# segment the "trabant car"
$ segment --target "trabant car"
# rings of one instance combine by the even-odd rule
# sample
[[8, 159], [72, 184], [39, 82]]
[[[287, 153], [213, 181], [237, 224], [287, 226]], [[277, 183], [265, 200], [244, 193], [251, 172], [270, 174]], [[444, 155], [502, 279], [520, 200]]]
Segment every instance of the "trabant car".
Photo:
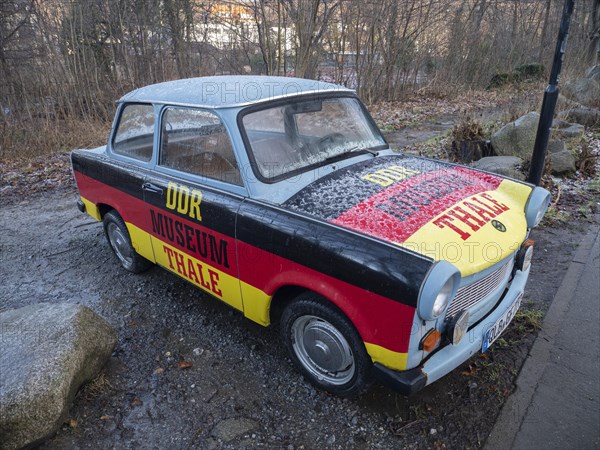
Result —
[[527, 235], [541, 221], [549, 202], [549, 192], [539, 187], [466, 167], [393, 151], [353, 90], [319, 81], [280, 77], [220, 76], [169, 81], [137, 89], [121, 97], [107, 145], [96, 149], [72, 151], [72, 166], [80, 194], [78, 208], [103, 223], [108, 242], [124, 269], [138, 273], [156, 264], [183, 278], [263, 326], [277, 324], [292, 361], [311, 384], [348, 398], [360, 394], [374, 377], [406, 395], [417, 391], [448, 373], [475, 354], [487, 351], [517, 312], [530, 269], [533, 246]]

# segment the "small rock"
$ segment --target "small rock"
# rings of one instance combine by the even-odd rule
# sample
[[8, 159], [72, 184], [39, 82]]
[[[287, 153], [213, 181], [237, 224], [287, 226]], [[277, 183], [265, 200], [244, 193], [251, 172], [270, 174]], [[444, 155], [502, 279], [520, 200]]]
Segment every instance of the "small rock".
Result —
[[430, 431], [430, 435], [435, 435], [437, 434], [437, 430], [435, 428], [431, 428]]
[[525, 180], [525, 177], [517, 168], [523, 164], [523, 160], [515, 156], [495, 156], [493, 157], [486, 157], [481, 159], [473, 164], [474, 168], [491, 172], [521, 180]]
[[182, 360], [177, 363], [179, 369], [188, 369], [192, 367], [192, 363], [188, 361]]
[[[550, 158], [552, 170], [552, 174], [557, 175], [565, 175], [576, 171], [576, 161], [574, 156], [569, 151], [564, 148], [564, 143], [562, 143], [562, 150], [550, 152], [550, 145], [549, 148], [548, 157]], [[558, 145], [557, 148], [561, 148]]]
[[566, 150], [566, 148], [564, 142], [556, 140], [553, 140], [548, 143], [547, 152], [549, 154], [558, 153]]
[[201, 356], [203, 354], [204, 350], [201, 348], [194, 348], [193, 350], [193, 354], [196, 356]]
[[328, 445], [332, 445], [334, 444], [336, 439], [335, 435], [331, 435], [331, 436], [327, 438], [327, 443]]
[[218, 423], [213, 429], [211, 434], [214, 437], [221, 440], [226, 443], [231, 441], [258, 428], [258, 423], [252, 419], [246, 418], [229, 418], [231, 419], [226, 419]]
[[585, 131], [585, 127], [580, 124], [570, 123], [566, 121], [559, 119], [554, 119], [551, 130], [553, 137], [560, 139], [577, 139], [583, 137]]

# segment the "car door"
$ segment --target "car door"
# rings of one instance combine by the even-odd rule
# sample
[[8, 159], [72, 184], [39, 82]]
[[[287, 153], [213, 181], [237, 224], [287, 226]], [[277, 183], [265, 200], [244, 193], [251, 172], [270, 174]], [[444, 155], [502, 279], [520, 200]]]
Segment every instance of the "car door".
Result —
[[99, 172], [95, 175], [102, 181], [101, 203], [106, 203], [111, 205], [125, 221], [130, 235], [132, 244], [136, 252], [150, 261], [155, 260], [149, 235], [145, 231], [147, 224], [147, 209], [144, 199], [143, 185], [147, 175], [154, 163], [155, 157], [154, 151], [156, 130], [155, 107], [148, 103], [123, 103], [119, 108], [113, 134], [107, 147], [112, 157], [93, 168]]
[[184, 278], [200, 288], [239, 310], [243, 310], [238, 275], [235, 235], [235, 222], [236, 214], [243, 200], [241, 176], [226, 128], [216, 114], [203, 109], [171, 106], [166, 106], [161, 111], [158, 156], [155, 168], [148, 176], [143, 185], [144, 199], [149, 209], [148, 226], [156, 263]]

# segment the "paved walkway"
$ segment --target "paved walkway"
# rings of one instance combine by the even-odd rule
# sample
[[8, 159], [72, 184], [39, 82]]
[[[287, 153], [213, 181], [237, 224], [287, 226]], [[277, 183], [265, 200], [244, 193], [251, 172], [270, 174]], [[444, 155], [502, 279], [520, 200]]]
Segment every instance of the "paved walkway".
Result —
[[505, 449], [600, 449], [600, 230], [595, 226], [583, 240], [545, 317], [543, 326], [518, 377], [516, 390], [507, 400], [496, 424], [486, 443], [486, 450]]

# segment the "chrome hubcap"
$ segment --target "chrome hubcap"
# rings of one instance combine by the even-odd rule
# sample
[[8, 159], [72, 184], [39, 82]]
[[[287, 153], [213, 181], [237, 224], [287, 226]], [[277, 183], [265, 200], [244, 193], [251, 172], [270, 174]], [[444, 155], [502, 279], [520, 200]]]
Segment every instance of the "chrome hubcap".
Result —
[[114, 223], [109, 223], [107, 229], [109, 240], [117, 256], [121, 261], [124, 264], [128, 266], [132, 264], [133, 260], [129, 244], [127, 238], [119, 227]]
[[302, 365], [313, 375], [318, 379], [336, 385], [342, 385], [351, 380], [355, 371], [354, 357], [349, 344], [342, 334], [330, 323], [315, 316], [301, 316], [294, 321], [292, 328], [293, 348]]

